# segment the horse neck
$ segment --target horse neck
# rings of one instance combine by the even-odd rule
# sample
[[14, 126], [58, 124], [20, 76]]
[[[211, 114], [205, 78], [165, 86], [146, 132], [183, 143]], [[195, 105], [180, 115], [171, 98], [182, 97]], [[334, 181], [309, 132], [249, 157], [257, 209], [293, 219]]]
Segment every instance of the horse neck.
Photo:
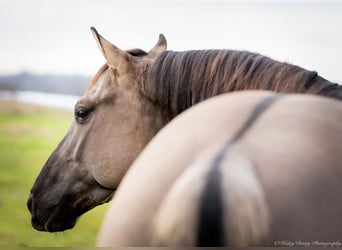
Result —
[[253, 89], [268, 90], [291, 93], [310, 93], [326, 95], [331, 95], [337, 91], [330, 86], [333, 84], [319, 76], [315, 72], [306, 70], [297, 66], [285, 63], [278, 62], [267, 57], [245, 51], [223, 50], [207, 50], [203, 51], [191, 51], [179, 52], [167, 51], [161, 54], [151, 66], [151, 70], [145, 86], [146, 95], [159, 105], [163, 112], [165, 117], [169, 120], [176, 116], [184, 110], [199, 102], [214, 96], [232, 91]]

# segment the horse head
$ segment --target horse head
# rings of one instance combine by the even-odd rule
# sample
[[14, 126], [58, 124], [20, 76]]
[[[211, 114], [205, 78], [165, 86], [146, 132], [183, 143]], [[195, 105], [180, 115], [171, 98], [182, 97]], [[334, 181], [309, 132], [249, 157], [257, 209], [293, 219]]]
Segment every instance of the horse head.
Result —
[[51, 155], [42, 169], [33, 186], [27, 204], [32, 216], [32, 224], [35, 229], [42, 231], [62, 231], [74, 227], [79, 216], [96, 206], [110, 200], [124, 175], [134, 160], [153, 136], [165, 124], [159, 110], [154, 103], [143, 95], [141, 86], [146, 80], [152, 62], [159, 54], [166, 50], [166, 41], [163, 35], [160, 35], [159, 40], [155, 46], [148, 52], [137, 49], [129, 51], [123, 51], [98, 34], [95, 29], [91, 28], [94, 36], [107, 63], [97, 73], [84, 96], [76, 103], [74, 111], [75, 119], [66, 135]]

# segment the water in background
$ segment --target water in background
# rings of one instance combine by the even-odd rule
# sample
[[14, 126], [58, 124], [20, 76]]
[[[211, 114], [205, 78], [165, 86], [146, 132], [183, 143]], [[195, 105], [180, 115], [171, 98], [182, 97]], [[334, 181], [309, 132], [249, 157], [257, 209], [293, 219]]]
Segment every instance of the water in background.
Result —
[[31, 91], [0, 91], [0, 100], [10, 100], [22, 102], [26, 103], [30, 103], [53, 107], [71, 111], [73, 110], [76, 103], [80, 98], [79, 96], [65, 95], [58, 94], [46, 93]]

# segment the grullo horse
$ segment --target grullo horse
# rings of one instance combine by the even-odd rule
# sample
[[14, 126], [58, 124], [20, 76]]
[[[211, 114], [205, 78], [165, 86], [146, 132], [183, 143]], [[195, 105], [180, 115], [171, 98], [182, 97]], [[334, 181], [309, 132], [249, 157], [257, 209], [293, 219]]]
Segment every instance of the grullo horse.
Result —
[[156, 45], [148, 52], [138, 49], [123, 51], [102, 37], [92, 28], [93, 34], [106, 60], [106, 64], [98, 71], [85, 94], [75, 105], [75, 119], [66, 135], [48, 159], [32, 187], [27, 204], [32, 216], [31, 223], [35, 229], [48, 232], [62, 231], [74, 227], [79, 216], [98, 205], [110, 200], [129, 167], [154, 135], [173, 118], [186, 109], [208, 98], [230, 91], [253, 89], [264, 89], [280, 92], [318, 94], [341, 99], [341, 87], [324, 79], [314, 72], [292, 65], [275, 61], [267, 57], [243, 51], [219, 50], [175, 52], [166, 50], [166, 38], [161, 34]]

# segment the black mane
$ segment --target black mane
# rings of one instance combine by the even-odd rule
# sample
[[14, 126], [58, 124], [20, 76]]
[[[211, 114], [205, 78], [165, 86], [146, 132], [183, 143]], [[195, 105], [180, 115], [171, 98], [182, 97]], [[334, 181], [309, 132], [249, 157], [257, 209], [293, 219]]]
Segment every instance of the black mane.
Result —
[[258, 54], [245, 51], [225, 50], [194, 50], [182, 52], [165, 51], [158, 57], [152, 67], [149, 79], [144, 87], [145, 94], [162, 107], [164, 112], [168, 119], [170, 119], [189, 107], [203, 100], [216, 95], [232, 91], [245, 90], [250, 89], [271, 90], [279, 92], [296, 93], [307, 93], [324, 95], [333, 97], [338, 99], [342, 99], [342, 87], [336, 84], [333, 84], [321, 77], [314, 71], [310, 71], [297, 66], [276, 61], [268, 57]]

